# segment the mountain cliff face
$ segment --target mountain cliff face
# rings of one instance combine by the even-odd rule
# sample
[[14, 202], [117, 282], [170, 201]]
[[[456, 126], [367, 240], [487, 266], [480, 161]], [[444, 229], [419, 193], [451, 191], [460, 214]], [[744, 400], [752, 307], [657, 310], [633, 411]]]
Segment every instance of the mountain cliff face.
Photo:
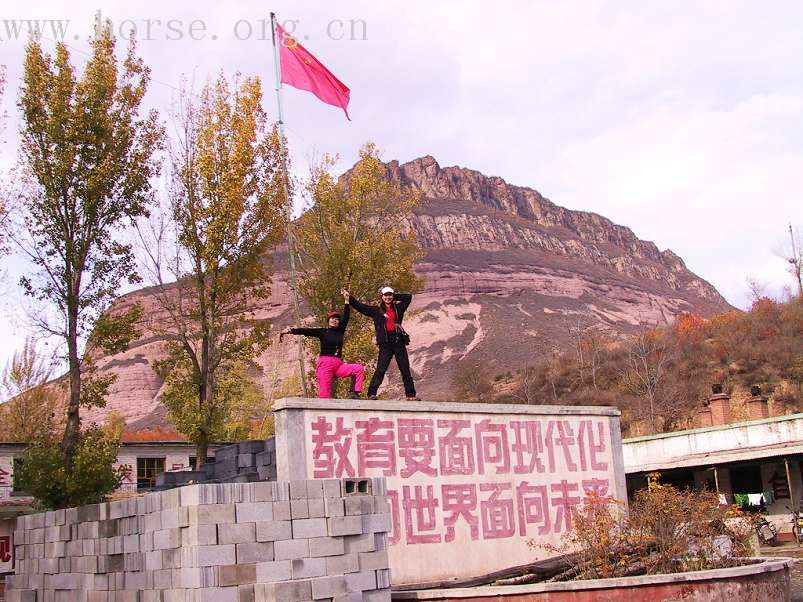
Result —
[[[598, 214], [562, 209], [532, 189], [508, 184], [504, 180], [459, 167], [442, 167], [429, 155], [404, 164], [392, 161], [387, 164], [388, 177], [406, 186], [419, 187], [425, 199], [407, 222], [427, 254], [416, 268], [425, 280], [425, 290], [414, 297], [408, 327], [412, 337], [411, 358], [420, 394], [427, 399], [450, 399], [450, 374], [459, 361], [486, 365], [491, 375], [514, 371], [545, 351], [566, 346], [573, 326], [599, 324], [616, 333], [627, 334], [643, 323], [669, 323], [682, 311], [707, 315], [731, 308], [711, 284], [691, 273], [680, 258], [669, 250], [661, 251], [651, 242], [639, 240], [629, 228], [617, 225]], [[118, 409], [134, 429], [163, 424], [166, 414], [158, 400], [161, 382], [150, 365], [161, 356], [162, 340], [146, 327], [141, 338], [125, 353], [98, 359], [100, 368], [119, 375], [106, 409]], [[293, 341], [275, 342], [259, 359], [253, 375], [271, 395], [295, 369]], [[261, 317], [272, 319], [277, 331], [290, 323], [291, 310], [285, 263], [286, 247], [276, 251], [272, 295], [261, 307]], [[120, 304], [141, 303], [152, 324], [160, 319], [159, 312], [147, 288], [123, 297]], [[389, 396], [400, 391], [393, 367], [384, 389]], [[100, 417], [100, 413], [86, 417], [87, 421]]]

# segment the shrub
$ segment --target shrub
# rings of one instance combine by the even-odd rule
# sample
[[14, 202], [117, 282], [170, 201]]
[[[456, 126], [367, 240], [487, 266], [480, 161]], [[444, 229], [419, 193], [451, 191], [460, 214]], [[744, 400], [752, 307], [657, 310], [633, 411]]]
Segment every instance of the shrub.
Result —
[[655, 477], [648, 488], [638, 491], [628, 513], [617, 500], [590, 494], [574, 516], [572, 530], [564, 535], [561, 546], [546, 546], [550, 551], [571, 552], [571, 566], [555, 578], [556, 580], [605, 578], [649, 574], [672, 573], [732, 566], [739, 563], [738, 557], [746, 555], [753, 526], [747, 521], [736, 521], [733, 526], [726, 525], [725, 519], [740, 516], [740, 512], [720, 505], [717, 494], [709, 491], [680, 490], [670, 485], [662, 485]]
[[101, 502], [121, 484], [123, 474], [119, 468], [114, 468], [119, 447], [119, 433], [110, 433], [95, 425], [81, 433], [76, 449], [72, 471], [67, 471], [60, 446], [51, 438], [40, 439], [29, 446], [23, 455], [21, 464], [15, 473], [15, 481], [17, 486], [35, 498], [38, 505], [44, 509], [57, 509]]

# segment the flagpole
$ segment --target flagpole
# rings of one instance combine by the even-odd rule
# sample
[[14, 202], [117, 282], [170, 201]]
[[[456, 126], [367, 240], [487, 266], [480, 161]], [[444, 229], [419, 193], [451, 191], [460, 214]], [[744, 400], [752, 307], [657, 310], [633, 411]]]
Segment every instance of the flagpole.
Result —
[[[294, 246], [294, 235], [292, 231], [291, 201], [289, 197], [288, 174], [286, 154], [281, 89], [281, 76], [279, 54], [276, 38], [276, 13], [270, 12], [271, 22], [275, 77], [275, 89], [277, 98], [278, 114], [278, 121], [280, 140], [280, 149], [282, 160], [282, 166], [284, 174], [283, 181], [283, 188], [287, 206], [287, 238], [290, 274], [290, 286], [293, 296], [294, 313], [296, 324], [300, 324], [300, 313], [296, 273]], [[303, 345], [303, 337], [298, 337], [298, 356], [300, 371], [300, 376], [304, 397], [308, 396], [306, 381]]]

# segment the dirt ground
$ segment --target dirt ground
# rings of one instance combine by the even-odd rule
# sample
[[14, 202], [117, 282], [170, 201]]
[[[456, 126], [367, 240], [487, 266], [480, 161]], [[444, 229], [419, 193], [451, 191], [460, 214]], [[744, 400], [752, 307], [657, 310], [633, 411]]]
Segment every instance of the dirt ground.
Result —
[[773, 547], [762, 547], [761, 552], [763, 556], [793, 557], [797, 559], [792, 571], [791, 578], [791, 598], [792, 602], [803, 602], [803, 547], [799, 547], [793, 543], [786, 543]]

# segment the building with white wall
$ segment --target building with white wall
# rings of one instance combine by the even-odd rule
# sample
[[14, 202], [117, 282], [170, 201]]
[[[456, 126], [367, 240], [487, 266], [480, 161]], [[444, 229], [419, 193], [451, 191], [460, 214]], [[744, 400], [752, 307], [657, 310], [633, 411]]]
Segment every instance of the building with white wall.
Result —
[[748, 410], [753, 420], [730, 422], [730, 397], [720, 392], [713, 394], [697, 416], [699, 428], [623, 440], [623, 453], [629, 494], [645, 486], [649, 474], [659, 472], [661, 481], [681, 487], [709, 488], [718, 492], [723, 503], [763, 507], [768, 519], [777, 526], [782, 537], [791, 537], [791, 508], [797, 508], [803, 499], [803, 413], [769, 417], [766, 398], [757, 389], [748, 403]]

